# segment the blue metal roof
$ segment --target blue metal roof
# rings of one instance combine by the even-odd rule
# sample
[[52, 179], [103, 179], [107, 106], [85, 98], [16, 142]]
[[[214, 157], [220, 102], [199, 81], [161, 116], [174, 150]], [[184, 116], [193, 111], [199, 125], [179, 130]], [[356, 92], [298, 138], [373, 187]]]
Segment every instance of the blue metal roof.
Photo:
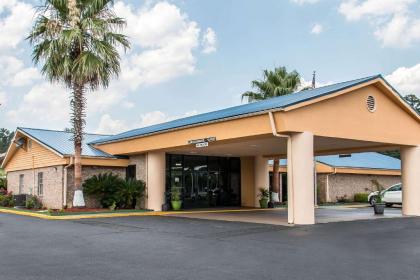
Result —
[[365, 153], [353, 153], [348, 157], [344, 157], [339, 155], [327, 156], [320, 156], [316, 157], [316, 161], [335, 167], [363, 168], [376, 169], [386, 169], [397, 170], [401, 169], [401, 161], [398, 159], [378, 153], [374, 152], [367, 152]]
[[[74, 155], [74, 145], [72, 139], [72, 133], [67, 132], [63, 131], [58, 131], [41, 129], [27, 128], [18, 127], [18, 131], [19, 130], [28, 135], [62, 155]], [[115, 156], [108, 154], [93, 147], [87, 144], [88, 143], [107, 136], [108, 135], [90, 134], [84, 134], [84, 140], [82, 144], [82, 156], [95, 157], [116, 158]]]
[[153, 133], [162, 132], [167, 130], [219, 120], [227, 118], [250, 114], [273, 109], [280, 109], [330, 94], [370, 81], [377, 78], [382, 78], [381, 74], [349, 81], [335, 84], [309, 90], [302, 91], [283, 96], [276, 97], [261, 101], [246, 104], [206, 113], [179, 119], [164, 123], [136, 129], [121, 133], [113, 136], [105, 137], [90, 142], [90, 144], [96, 144], [116, 141], [129, 138], [137, 137]]
[[[378, 153], [374, 152], [366, 152], [364, 153], [354, 153], [349, 156], [332, 155], [324, 156], [319, 156], [315, 157], [316, 161], [333, 167], [340, 168], [351, 168], [374, 169], [401, 170], [401, 161], [398, 159]], [[280, 161], [280, 165], [286, 165], [287, 161], [283, 159]]]

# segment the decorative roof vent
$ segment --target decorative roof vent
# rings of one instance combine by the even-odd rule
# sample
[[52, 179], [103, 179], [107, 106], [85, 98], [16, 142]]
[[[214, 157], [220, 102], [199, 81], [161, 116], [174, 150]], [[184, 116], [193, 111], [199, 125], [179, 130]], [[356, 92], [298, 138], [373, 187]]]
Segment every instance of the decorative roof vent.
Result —
[[366, 102], [367, 108], [369, 112], [374, 112], [376, 109], [376, 101], [374, 97], [370, 95], [367, 98]]

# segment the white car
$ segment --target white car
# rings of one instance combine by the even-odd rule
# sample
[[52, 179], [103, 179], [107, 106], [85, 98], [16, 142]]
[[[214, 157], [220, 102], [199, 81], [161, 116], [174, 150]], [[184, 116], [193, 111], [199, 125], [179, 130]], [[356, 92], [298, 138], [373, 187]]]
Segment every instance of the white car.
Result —
[[[392, 186], [385, 190], [381, 191], [380, 195], [382, 196], [382, 201], [387, 205], [385, 206], [390, 207], [394, 204], [402, 204], [402, 185], [403, 184], [399, 183]], [[369, 203], [373, 206], [376, 203], [379, 192], [377, 191], [376, 191], [369, 194], [368, 199]]]

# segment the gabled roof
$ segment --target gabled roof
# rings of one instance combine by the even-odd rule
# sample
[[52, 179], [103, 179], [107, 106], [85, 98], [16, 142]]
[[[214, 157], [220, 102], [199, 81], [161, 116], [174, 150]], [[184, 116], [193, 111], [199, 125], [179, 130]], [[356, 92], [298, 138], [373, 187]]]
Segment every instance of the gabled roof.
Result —
[[368, 82], [380, 78], [388, 85], [389, 85], [381, 75], [377, 75], [373, 76], [367, 77], [308, 90], [293, 93], [288, 95], [276, 97], [261, 101], [246, 104], [206, 113], [179, 119], [164, 123], [136, 129], [112, 136], [100, 138], [89, 143], [92, 144], [99, 144], [123, 140], [161, 132], [174, 129], [211, 122], [217, 121], [230, 118], [239, 117], [247, 115], [256, 114], [270, 110], [281, 110], [294, 105], [307, 101], [331, 94]]
[[[74, 145], [72, 139], [72, 133], [63, 131], [50, 130], [30, 128], [26, 128], [18, 127], [17, 130], [39, 142], [59, 154], [63, 156], [74, 156]], [[115, 158], [117, 158], [114, 156], [99, 150], [87, 144], [87, 143], [98, 139], [99, 138], [105, 137], [108, 135], [103, 135], [86, 133], [84, 136], [84, 140], [82, 146], [82, 156], [87, 157]]]
[[[368, 169], [401, 170], [401, 161], [398, 159], [378, 153], [374, 152], [365, 152], [363, 153], [355, 153], [347, 155], [337, 155], [319, 156], [315, 157], [317, 162], [325, 164], [334, 168], [345, 168]], [[284, 160], [280, 160], [280, 165], [286, 165], [288, 161]]]

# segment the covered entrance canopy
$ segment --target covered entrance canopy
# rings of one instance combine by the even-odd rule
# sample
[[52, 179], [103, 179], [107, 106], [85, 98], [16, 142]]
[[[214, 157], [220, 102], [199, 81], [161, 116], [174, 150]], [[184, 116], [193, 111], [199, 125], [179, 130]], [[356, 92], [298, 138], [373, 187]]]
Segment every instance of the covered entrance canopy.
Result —
[[201, 155], [240, 158], [241, 178], [241, 206], [258, 207], [257, 189], [263, 187], [268, 187], [268, 159], [276, 157], [288, 159], [288, 222], [298, 224], [311, 224], [315, 222], [314, 207], [314, 156], [319, 155], [397, 149], [401, 149], [402, 159], [403, 200], [403, 215], [420, 215], [420, 117], [385, 80], [379, 75], [295, 93], [289, 95], [221, 110], [135, 130], [102, 139], [91, 143], [101, 150], [114, 155], [126, 155], [147, 154], [148, 207], [159, 210], [163, 202], [165, 186], [165, 154]]

